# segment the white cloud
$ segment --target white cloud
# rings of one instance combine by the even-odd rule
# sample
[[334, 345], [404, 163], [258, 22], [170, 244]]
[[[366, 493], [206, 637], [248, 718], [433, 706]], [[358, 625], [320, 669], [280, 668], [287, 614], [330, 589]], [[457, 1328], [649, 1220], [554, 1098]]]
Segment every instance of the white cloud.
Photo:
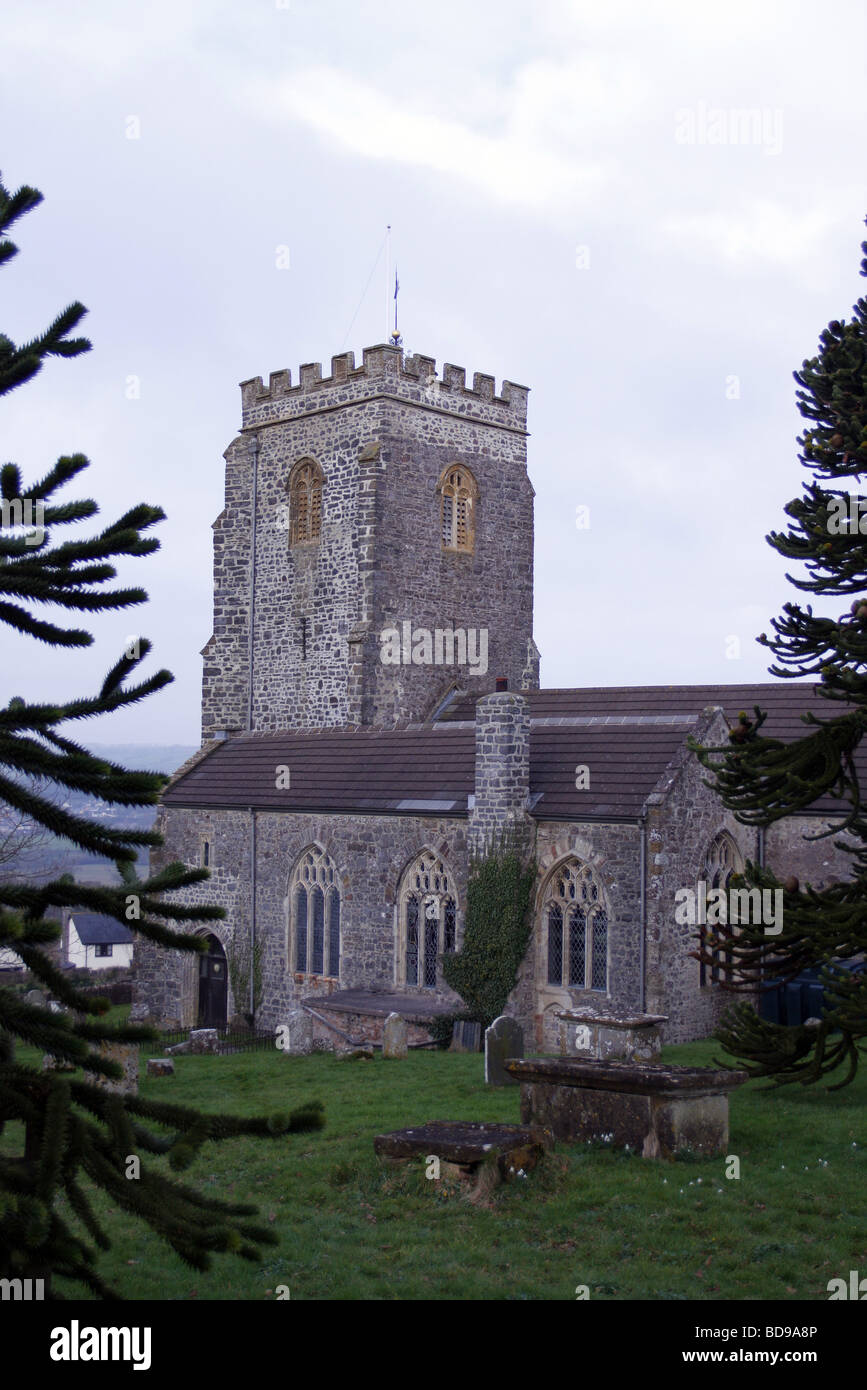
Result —
[[836, 224], [837, 212], [814, 209], [798, 212], [777, 202], [759, 199], [748, 209], [737, 213], [719, 210], [664, 218], [660, 227], [661, 239], [675, 244], [678, 249], [705, 259], [709, 255], [738, 268], [780, 264], [790, 267], [809, 261], [816, 257], [821, 242]]
[[339, 143], [348, 151], [373, 159], [389, 159], [465, 179], [498, 199], [521, 205], [547, 203], [597, 187], [608, 175], [604, 162], [592, 155], [568, 158], [545, 147], [526, 92], [496, 135], [480, 132], [453, 118], [414, 108], [410, 103], [346, 73], [326, 66], [298, 72], [265, 87], [258, 81], [249, 94], [264, 115], [289, 115]]

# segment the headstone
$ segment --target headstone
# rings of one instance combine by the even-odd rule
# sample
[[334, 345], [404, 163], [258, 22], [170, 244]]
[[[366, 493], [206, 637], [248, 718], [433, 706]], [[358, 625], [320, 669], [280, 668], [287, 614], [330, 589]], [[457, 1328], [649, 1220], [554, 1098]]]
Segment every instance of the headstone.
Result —
[[76, 1068], [75, 1064], [58, 1058], [51, 1054], [43, 1054], [42, 1069], [45, 1071], [53, 1070], [63, 1072], [74, 1072]]
[[104, 1058], [120, 1064], [123, 1069], [123, 1076], [119, 1078], [112, 1078], [94, 1073], [90, 1073], [88, 1078], [95, 1084], [113, 1093], [135, 1095], [138, 1091], [139, 1069], [139, 1049], [138, 1044], [103, 1042], [98, 1045], [98, 1050]]
[[488, 1085], [504, 1085], [519, 1084], [505, 1069], [506, 1058], [520, 1058], [524, 1056], [524, 1043], [523, 1030], [514, 1018], [500, 1015], [485, 1032], [485, 1080]]
[[401, 1059], [406, 1057], [408, 1052], [407, 1039], [407, 1026], [405, 1020], [395, 1012], [391, 1012], [386, 1019], [383, 1030], [383, 1058]]
[[282, 1034], [281, 1049], [286, 1055], [309, 1055], [313, 1049], [313, 1018], [305, 1009], [297, 1009], [290, 1012], [286, 1017], [281, 1027], [285, 1030]]
[[172, 1056], [190, 1053], [192, 1050], [191, 1042], [188, 1038], [187, 1040], [167, 1047], [163, 1050], [166, 1056]]
[[156, 1058], [147, 1060], [147, 1076], [167, 1076], [174, 1075], [174, 1064], [173, 1060], [166, 1058]]
[[219, 1043], [217, 1030], [209, 1028], [191, 1030], [189, 1039], [191, 1052], [195, 1054], [217, 1054]]
[[456, 1052], [479, 1052], [481, 1044], [481, 1023], [459, 1020], [453, 1024], [453, 1035], [450, 1050]]
[[45, 1007], [47, 1001], [46, 996], [43, 992], [35, 988], [26, 992], [23, 997], [25, 1003], [38, 1007]]

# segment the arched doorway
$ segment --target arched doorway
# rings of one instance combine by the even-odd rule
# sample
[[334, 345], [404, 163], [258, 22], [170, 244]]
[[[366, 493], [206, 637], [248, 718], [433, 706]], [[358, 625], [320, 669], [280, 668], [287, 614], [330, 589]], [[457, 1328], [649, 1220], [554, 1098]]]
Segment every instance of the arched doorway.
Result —
[[225, 952], [222, 945], [216, 936], [211, 934], [206, 937], [208, 951], [199, 958], [199, 977], [197, 1026], [225, 1029], [227, 1021], [227, 966]]

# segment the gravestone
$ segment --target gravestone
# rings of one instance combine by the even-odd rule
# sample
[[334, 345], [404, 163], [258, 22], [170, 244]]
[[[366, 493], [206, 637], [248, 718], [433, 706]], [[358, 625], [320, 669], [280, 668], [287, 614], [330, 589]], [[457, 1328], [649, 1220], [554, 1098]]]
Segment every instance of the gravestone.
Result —
[[47, 998], [43, 991], [35, 988], [26, 992], [23, 997], [24, 1002], [33, 1006], [40, 1007], [46, 1007]]
[[100, 1055], [106, 1059], [118, 1063], [123, 1069], [123, 1076], [119, 1078], [112, 1078], [94, 1073], [90, 1073], [88, 1079], [105, 1090], [119, 1094], [136, 1095], [138, 1091], [139, 1071], [139, 1049], [137, 1044], [102, 1042], [97, 1045]]
[[524, 1054], [524, 1041], [522, 1029], [515, 1019], [507, 1016], [499, 1016], [485, 1032], [485, 1080], [488, 1085], [513, 1085], [519, 1083], [505, 1070], [505, 1061], [509, 1058], [522, 1058]]
[[479, 1052], [481, 1044], [481, 1023], [459, 1020], [454, 1023], [452, 1041], [449, 1050], [456, 1052]]
[[212, 1028], [192, 1029], [189, 1038], [191, 1052], [195, 1054], [217, 1054], [219, 1041], [217, 1030]]
[[147, 1076], [167, 1076], [174, 1075], [174, 1064], [173, 1060], [166, 1058], [147, 1059]]
[[407, 1057], [407, 1026], [405, 1020], [395, 1012], [391, 1012], [386, 1019], [383, 1030], [383, 1058], [400, 1059]]
[[42, 1068], [45, 1072], [50, 1070], [68, 1073], [73, 1072], [77, 1069], [75, 1064], [56, 1057], [47, 1053], [43, 1055]]
[[305, 1009], [297, 1009], [289, 1012], [280, 1026], [284, 1031], [280, 1034], [280, 1048], [287, 1055], [309, 1055], [313, 1049], [313, 1018]]

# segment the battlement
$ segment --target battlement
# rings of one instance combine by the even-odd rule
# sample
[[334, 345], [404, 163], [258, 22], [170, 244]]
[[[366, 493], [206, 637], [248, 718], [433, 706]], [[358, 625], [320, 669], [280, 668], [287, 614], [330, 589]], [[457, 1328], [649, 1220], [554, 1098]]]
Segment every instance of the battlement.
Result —
[[437, 376], [435, 359], [416, 354], [405, 356], [402, 348], [384, 343], [363, 349], [363, 364], [357, 367], [353, 351], [331, 357], [331, 376], [323, 376], [321, 363], [302, 364], [294, 387], [289, 369], [271, 373], [266, 387], [261, 376], [242, 382], [242, 427], [255, 427], [299, 414], [371, 398], [380, 394], [394, 395], [413, 403], [523, 430], [526, 424], [528, 388], [504, 379], [499, 397], [495, 392], [495, 377], [475, 372], [471, 389], [466, 386], [466, 369], [445, 362], [441, 380]]

